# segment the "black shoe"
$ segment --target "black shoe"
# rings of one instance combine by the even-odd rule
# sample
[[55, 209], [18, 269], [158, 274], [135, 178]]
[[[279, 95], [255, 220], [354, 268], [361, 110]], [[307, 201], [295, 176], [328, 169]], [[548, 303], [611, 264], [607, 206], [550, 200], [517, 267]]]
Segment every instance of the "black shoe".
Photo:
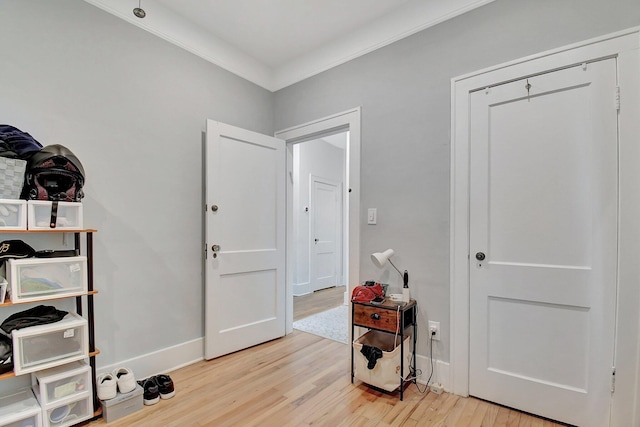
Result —
[[143, 399], [144, 405], [153, 405], [159, 402], [160, 397], [159, 396], [159, 391], [158, 386], [154, 380], [155, 377], [151, 377], [137, 382], [142, 386], [144, 390], [143, 395]]
[[174, 397], [175, 393], [174, 386], [172, 379], [167, 375], [162, 374], [154, 377], [155, 382], [158, 386], [159, 394], [162, 399], [168, 399]]

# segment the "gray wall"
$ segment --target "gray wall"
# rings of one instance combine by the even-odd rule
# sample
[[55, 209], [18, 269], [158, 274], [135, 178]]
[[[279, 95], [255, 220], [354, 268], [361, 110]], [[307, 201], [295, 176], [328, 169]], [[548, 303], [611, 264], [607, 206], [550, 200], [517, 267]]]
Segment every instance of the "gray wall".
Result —
[[[358, 106], [362, 106], [362, 217], [360, 277], [400, 284], [400, 277], [391, 270], [377, 270], [369, 260], [369, 253], [390, 247], [396, 250], [395, 265], [410, 272], [412, 293], [419, 301], [422, 332], [418, 352], [427, 355], [425, 320], [441, 321], [443, 341], [435, 347], [435, 357], [448, 361], [449, 253], [449, 170], [450, 78], [488, 66], [640, 24], [640, 3], [636, 0], [500, 0], [272, 94], [80, 0], [0, 1], [0, 53], [0, 120], [29, 132], [44, 144], [62, 143], [72, 149], [82, 161], [88, 174], [84, 204], [87, 225], [100, 229], [96, 236], [97, 340], [101, 350], [98, 365], [109, 365], [203, 336], [201, 245], [202, 174], [200, 141], [205, 119], [211, 118], [267, 134]], [[378, 207], [378, 226], [366, 226], [367, 207]]]
[[[498, 0], [490, 4], [277, 92], [275, 98], [276, 129], [283, 129], [357, 106], [362, 106], [361, 243], [360, 278], [381, 280], [400, 285], [400, 276], [390, 269], [379, 270], [372, 265], [369, 254], [389, 248], [395, 249], [394, 263], [401, 269], [409, 269], [411, 293], [418, 301], [421, 332], [418, 345], [419, 354], [428, 355], [426, 320], [440, 321], [443, 339], [434, 348], [434, 357], [449, 361], [449, 233], [450, 131], [450, 79], [476, 70], [640, 24], [640, 3], [636, 0]], [[369, 206], [378, 208], [378, 226], [366, 226], [366, 213]]]
[[85, 225], [99, 230], [95, 237], [96, 323], [97, 344], [102, 352], [97, 360], [100, 367], [203, 337], [202, 238], [202, 133], [206, 119], [211, 118], [267, 134], [273, 134], [272, 94], [189, 53], [80, 0], [0, 1], [0, 53], [0, 122], [11, 124], [30, 133], [44, 145], [58, 143], [68, 146], [81, 160], [87, 173], [84, 201]]

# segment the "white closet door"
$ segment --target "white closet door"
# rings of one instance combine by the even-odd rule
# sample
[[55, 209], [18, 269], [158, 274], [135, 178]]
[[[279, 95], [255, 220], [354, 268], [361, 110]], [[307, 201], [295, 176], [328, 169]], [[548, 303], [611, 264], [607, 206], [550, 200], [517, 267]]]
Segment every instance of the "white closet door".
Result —
[[511, 407], [575, 425], [601, 427], [609, 424], [610, 386], [614, 349], [617, 246], [617, 111], [614, 103], [616, 83], [616, 60], [610, 59], [536, 76], [471, 94], [470, 238], [470, 394]]

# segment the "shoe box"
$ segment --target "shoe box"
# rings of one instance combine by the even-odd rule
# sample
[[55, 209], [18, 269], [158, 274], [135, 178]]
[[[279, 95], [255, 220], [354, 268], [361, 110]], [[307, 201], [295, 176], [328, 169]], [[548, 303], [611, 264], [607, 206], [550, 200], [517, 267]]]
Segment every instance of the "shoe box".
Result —
[[100, 400], [104, 418], [107, 423], [111, 422], [136, 412], [143, 408], [143, 390], [141, 386], [137, 384], [135, 389], [128, 393], [117, 393], [116, 397], [106, 400]]

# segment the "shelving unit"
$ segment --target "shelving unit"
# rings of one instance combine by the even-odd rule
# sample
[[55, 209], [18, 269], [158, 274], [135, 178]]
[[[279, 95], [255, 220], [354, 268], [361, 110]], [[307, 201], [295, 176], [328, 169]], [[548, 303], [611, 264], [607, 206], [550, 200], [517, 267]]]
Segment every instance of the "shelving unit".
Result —
[[[392, 301], [386, 299], [380, 304], [376, 304], [360, 302], [352, 302], [351, 336], [355, 338], [355, 326], [392, 335], [400, 334], [400, 373], [405, 372], [405, 354], [404, 341], [403, 336], [409, 327], [412, 338], [410, 372], [412, 375], [416, 372], [415, 359], [415, 354], [417, 331], [417, 305], [414, 299], [404, 305], [399, 305]], [[399, 385], [396, 389], [399, 393], [400, 400], [403, 400], [404, 391], [412, 381], [404, 379], [398, 379]], [[351, 382], [354, 383], [354, 347], [352, 343], [351, 348]]]
[[[91, 370], [91, 376], [93, 395], [93, 403], [94, 417], [100, 416], [102, 412], [97, 396], [96, 389], [96, 367], [95, 358], [100, 352], [95, 346], [94, 296], [98, 293], [94, 288], [93, 234], [98, 231], [94, 229], [68, 230], [61, 230], [52, 229], [48, 230], [0, 230], [0, 236], [5, 235], [11, 235], [28, 234], [32, 235], [45, 234], [74, 234], [74, 249], [80, 253], [82, 252], [82, 234], [86, 238], [85, 245], [87, 261], [87, 292], [83, 293], [79, 295], [67, 296], [62, 295], [56, 298], [49, 298], [45, 301], [52, 301], [73, 298], [75, 298], [75, 305], [76, 313], [82, 316], [84, 311], [83, 298], [86, 298], [86, 303], [88, 329], [89, 363]], [[24, 302], [16, 303], [5, 300], [4, 304], [0, 304], [0, 308], [28, 304], [32, 304], [35, 302]], [[16, 377], [14, 371], [0, 375], [0, 380], [4, 380], [9, 378]]]

